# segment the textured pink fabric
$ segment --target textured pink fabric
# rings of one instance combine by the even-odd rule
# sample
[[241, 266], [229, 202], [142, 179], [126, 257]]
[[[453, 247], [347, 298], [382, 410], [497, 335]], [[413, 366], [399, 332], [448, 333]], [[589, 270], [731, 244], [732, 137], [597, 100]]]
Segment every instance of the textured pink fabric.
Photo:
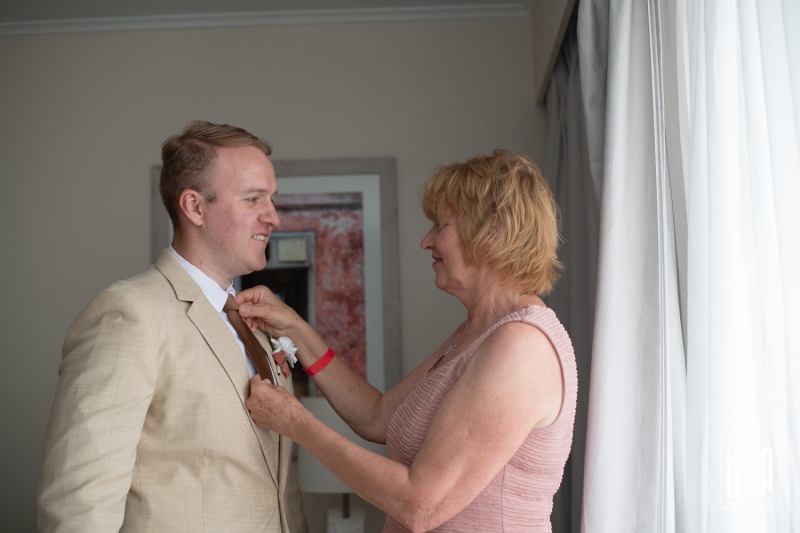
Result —
[[[577, 372], [573, 348], [567, 333], [553, 312], [548, 307], [528, 306], [502, 318], [456, 358], [437, 368], [421, 381], [394, 413], [388, 426], [387, 443], [390, 458], [409, 466], [421, 447], [430, 423], [442, 400], [454, 385], [479, 347], [492, 331], [511, 320], [531, 324], [544, 332], [555, 349], [561, 363], [564, 393], [560, 413], [554, 422], [547, 427], [533, 430], [516, 453], [484, 490], [461, 512], [434, 530], [440, 532], [480, 533], [551, 532], [550, 516], [553, 496], [561, 482], [572, 442], [577, 393]], [[407, 532], [405, 528], [389, 516], [383, 530], [388, 533]]]

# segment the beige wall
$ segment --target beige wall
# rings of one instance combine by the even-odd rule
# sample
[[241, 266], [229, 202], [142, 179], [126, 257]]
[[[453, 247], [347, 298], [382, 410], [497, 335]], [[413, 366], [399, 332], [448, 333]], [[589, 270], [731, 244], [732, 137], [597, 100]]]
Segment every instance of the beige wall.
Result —
[[269, 139], [279, 159], [394, 156], [398, 163], [398, 186], [403, 362], [406, 372], [429, 354], [464, 317], [459, 302], [433, 288], [430, 255], [417, 246], [428, 225], [418, 206], [418, 191], [434, 165], [505, 147], [544, 157], [544, 111], [534, 105], [530, 20], [516, 19], [280, 26], [226, 29], [130, 32], [0, 37], [0, 268], [6, 287], [0, 330], [4, 348], [0, 376], [1, 441], [0, 530], [21, 531], [34, 530], [34, 491], [43, 438], [55, 389], [62, 340], [72, 319], [98, 290], [115, 280], [129, 276], [149, 266], [150, 167], [159, 162], [160, 142], [195, 117], [239, 125]]

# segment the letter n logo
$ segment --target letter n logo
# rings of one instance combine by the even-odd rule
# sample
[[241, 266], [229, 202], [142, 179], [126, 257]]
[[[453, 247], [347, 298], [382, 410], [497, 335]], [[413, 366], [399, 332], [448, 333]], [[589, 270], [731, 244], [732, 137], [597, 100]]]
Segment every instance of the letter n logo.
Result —
[[776, 459], [775, 448], [772, 444], [756, 443], [722, 443], [721, 448], [721, 462], [720, 466], [721, 482], [721, 503], [741, 503], [745, 504], [760, 503], [779, 503], [779, 495], [776, 489]]

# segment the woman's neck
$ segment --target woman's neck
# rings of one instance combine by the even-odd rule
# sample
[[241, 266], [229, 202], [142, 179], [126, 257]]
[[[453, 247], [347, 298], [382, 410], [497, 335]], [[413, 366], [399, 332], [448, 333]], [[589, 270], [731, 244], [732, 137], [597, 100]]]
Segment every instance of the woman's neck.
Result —
[[506, 315], [529, 304], [542, 302], [539, 298], [515, 285], [506, 285], [493, 290], [490, 288], [482, 290], [470, 304], [464, 304], [467, 308], [467, 320], [461, 334], [468, 334], [487, 327]]

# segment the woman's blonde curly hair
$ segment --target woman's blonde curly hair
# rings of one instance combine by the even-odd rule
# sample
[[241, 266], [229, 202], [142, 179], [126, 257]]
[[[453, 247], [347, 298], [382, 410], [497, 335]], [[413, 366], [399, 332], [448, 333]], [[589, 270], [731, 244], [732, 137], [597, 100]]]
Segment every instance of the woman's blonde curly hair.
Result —
[[464, 247], [465, 260], [472, 265], [484, 261], [497, 271], [503, 283], [517, 283], [525, 290], [543, 296], [550, 292], [558, 278], [561, 265], [557, 257], [557, 249], [560, 240], [558, 207], [544, 178], [535, 164], [526, 156], [507, 150], [495, 150], [491, 155], [475, 157], [461, 163], [453, 163], [439, 167], [434, 171], [422, 191], [422, 205], [425, 215], [435, 223], [442, 222], [446, 210], [451, 209], [456, 213], [458, 231]]

